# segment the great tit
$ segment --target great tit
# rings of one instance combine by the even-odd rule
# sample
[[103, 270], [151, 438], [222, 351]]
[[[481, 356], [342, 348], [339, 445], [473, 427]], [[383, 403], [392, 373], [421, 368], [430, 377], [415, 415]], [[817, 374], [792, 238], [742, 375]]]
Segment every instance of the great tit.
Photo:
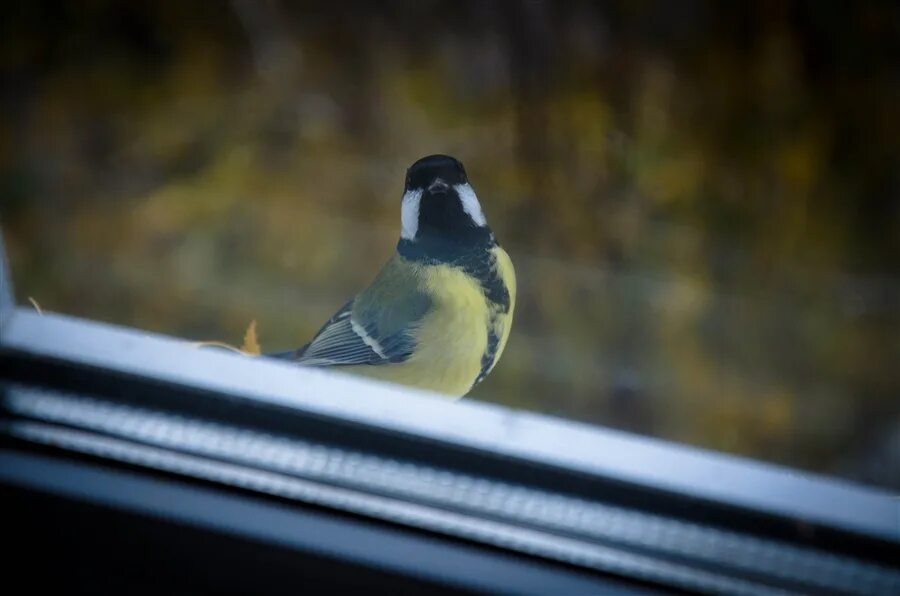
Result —
[[444, 155], [432, 155], [418, 160], [408, 169], [401, 206], [401, 232], [396, 251], [371, 284], [336, 313], [304, 348], [273, 355], [306, 366], [327, 367], [461, 397], [489, 375], [504, 350], [511, 328], [516, 294], [516, 277], [510, 257], [495, 239], [460, 160]]

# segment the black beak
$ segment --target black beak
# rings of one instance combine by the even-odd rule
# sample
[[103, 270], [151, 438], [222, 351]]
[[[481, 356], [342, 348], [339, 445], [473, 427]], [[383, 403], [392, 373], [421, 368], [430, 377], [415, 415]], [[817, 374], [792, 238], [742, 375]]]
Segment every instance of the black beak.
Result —
[[440, 178], [436, 178], [427, 188], [428, 192], [433, 194], [442, 193], [446, 193], [449, 189], [449, 185]]

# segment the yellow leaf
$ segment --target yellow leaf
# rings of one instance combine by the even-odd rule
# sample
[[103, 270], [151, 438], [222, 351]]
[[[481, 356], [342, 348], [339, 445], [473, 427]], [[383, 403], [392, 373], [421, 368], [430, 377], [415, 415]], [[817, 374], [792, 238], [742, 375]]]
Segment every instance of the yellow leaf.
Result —
[[258, 342], [256, 330], [256, 322], [254, 318], [249, 325], [245, 333], [243, 343], [241, 348], [244, 353], [254, 355], [261, 355], [261, 348]]

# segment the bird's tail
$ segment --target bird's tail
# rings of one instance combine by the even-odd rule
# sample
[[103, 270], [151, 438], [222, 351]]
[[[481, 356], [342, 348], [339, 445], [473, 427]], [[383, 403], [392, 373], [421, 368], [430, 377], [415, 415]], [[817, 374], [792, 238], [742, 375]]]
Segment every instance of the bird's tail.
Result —
[[297, 349], [288, 351], [263, 354], [264, 357], [285, 360], [299, 360], [304, 354], [310, 343], [308, 343]]
[[264, 357], [286, 360], [295, 360], [298, 356], [298, 350], [292, 350], [288, 351], [263, 354]]

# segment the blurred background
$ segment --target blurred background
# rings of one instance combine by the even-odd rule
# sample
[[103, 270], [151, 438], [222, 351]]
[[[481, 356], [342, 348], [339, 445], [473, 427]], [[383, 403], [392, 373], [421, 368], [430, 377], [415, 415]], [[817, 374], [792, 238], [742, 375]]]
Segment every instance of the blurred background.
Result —
[[317, 2], [260, 1], [176, 2], [86, 0], [79, 2], [12, 2], [0, 24], [0, 216], [21, 304], [32, 296], [45, 309], [192, 339], [239, 342], [254, 318], [264, 352], [297, 347], [374, 275], [395, 248], [405, 167], [424, 154], [446, 152], [464, 161], [490, 222], [516, 264], [521, 290], [513, 332], [502, 362], [471, 397], [899, 489], [900, 477], [900, 6], [893, 2], [471, 2], [451, 1]]

